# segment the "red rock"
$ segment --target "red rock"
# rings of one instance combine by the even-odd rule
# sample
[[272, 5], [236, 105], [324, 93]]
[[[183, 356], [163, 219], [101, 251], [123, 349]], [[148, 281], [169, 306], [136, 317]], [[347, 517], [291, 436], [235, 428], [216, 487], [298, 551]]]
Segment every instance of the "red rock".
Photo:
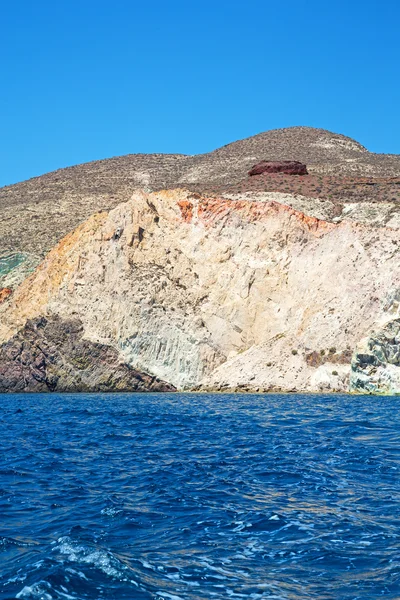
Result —
[[0, 304], [1, 304], [11, 295], [13, 290], [9, 288], [0, 288]]
[[307, 175], [308, 173], [306, 165], [298, 161], [291, 161], [262, 161], [258, 163], [248, 172], [249, 176], [258, 175], [264, 173], [282, 173], [292, 175]]
[[178, 205], [181, 211], [181, 215], [183, 220], [186, 222], [190, 223], [192, 221], [193, 213], [193, 204], [187, 200], [183, 200], [178, 202]]

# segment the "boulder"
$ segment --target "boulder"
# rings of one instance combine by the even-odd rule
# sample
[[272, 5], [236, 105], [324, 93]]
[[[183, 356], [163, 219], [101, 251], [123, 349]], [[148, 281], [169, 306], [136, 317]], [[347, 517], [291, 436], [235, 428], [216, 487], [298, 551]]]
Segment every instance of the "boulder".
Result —
[[298, 161], [288, 161], [262, 161], [258, 163], [248, 172], [249, 176], [253, 176], [258, 175], [264, 173], [281, 173], [291, 175], [307, 175], [308, 173], [306, 165]]

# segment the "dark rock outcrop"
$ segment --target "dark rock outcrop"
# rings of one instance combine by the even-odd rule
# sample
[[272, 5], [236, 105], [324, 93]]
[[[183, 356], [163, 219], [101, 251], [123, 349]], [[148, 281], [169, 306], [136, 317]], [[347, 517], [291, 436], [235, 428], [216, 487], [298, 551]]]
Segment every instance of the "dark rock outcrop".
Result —
[[175, 391], [174, 387], [148, 374], [136, 370], [126, 364], [121, 363], [117, 350], [108, 346], [83, 339], [83, 326], [79, 320], [62, 320], [58, 318], [47, 318], [41, 317], [30, 321], [11, 339], [0, 347], [0, 392], [47, 392], [51, 391], [64, 392], [111, 392], [115, 391], [146, 392]]
[[307, 175], [308, 173], [306, 165], [298, 161], [292, 161], [286, 160], [284, 161], [262, 161], [256, 164], [248, 173], [249, 176], [253, 176], [258, 175], [265, 173], [281, 173], [289, 175]]

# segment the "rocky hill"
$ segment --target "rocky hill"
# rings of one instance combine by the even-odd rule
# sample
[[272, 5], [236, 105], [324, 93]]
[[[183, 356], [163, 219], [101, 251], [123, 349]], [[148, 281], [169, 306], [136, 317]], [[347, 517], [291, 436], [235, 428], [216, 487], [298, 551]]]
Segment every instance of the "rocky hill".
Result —
[[[293, 128], [266, 133], [234, 143], [206, 155], [191, 157], [179, 155], [126, 156], [62, 170], [0, 190], [2, 254], [0, 258], [0, 391], [91, 390], [145, 390], [356, 391], [376, 393], [400, 393], [400, 156], [374, 155], [350, 138], [311, 128]], [[53, 245], [44, 261], [41, 256]], [[262, 168], [251, 169], [263, 161]]]
[[[195, 156], [150, 154], [131, 155], [92, 162], [60, 170], [14, 185], [0, 189], [0, 256], [15, 252], [41, 257], [66, 234], [96, 211], [108, 210], [129, 199], [134, 189], [156, 190], [183, 187], [202, 193], [222, 195], [226, 192], [232, 194], [251, 192], [275, 192], [306, 195], [328, 200], [339, 196], [344, 199], [360, 201], [373, 197], [385, 201], [400, 202], [400, 156], [371, 154], [362, 145], [347, 137], [320, 129], [300, 127], [269, 131], [228, 145], [207, 154]], [[253, 165], [262, 160], [296, 160], [306, 164], [311, 177], [307, 182], [284, 176], [273, 178], [248, 178], [248, 172]], [[375, 186], [372, 194], [368, 182]], [[380, 177], [379, 183], [372, 178]], [[363, 178], [359, 184], [357, 177]]]

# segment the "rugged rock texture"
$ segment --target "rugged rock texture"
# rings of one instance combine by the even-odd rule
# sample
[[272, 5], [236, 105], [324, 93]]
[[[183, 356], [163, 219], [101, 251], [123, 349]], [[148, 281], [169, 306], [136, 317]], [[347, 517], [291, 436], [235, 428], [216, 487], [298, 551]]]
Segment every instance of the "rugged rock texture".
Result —
[[41, 317], [81, 321], [84, 341], [113, 348], [123, 362], [140, 371], [146, 372], [181, 389], [303, 390], [312, 391], [360, 389], [353, 376], [359, 367], [355, 358], [352, 377], [350, 359], [354, 348], [380, 324], [397, 318], [398, 303], [392, 301], [400, 287], [399, 253], [400, 249], [400, 230], [355, 222], [345, 218], [337, 223], [308, 215], [292, 207], [270, 199], [230, 199], [206, 197], [183, 190], [148, 193], [136, 192], [131, 200], [108, 212], [95, 214], [57, 245], [38, 268], [0, 308], [0, 342], [5, 343], [17, 335], [22, 340], [27, 321]]
[[0, 288], [10, 288], [11, 290], [15, 288], [31, 273], [32, 273], [41, 261], [40, 257], [23, 253], [13, 252], [0, 257]]
[[351, 377], [351, 389], [362, 393], [387, 394], [400, 393], [400, 318], [388, 323], [380, 330], [375, 332], [369, 337], [360, 342], [353, 357]]
[[[129, 199], [134, 189], [157, 190], [182, 186], [201, 193], [223, 195], [250, 192], [276, 192], [313, 198], [328, 202], [370, 202], [383, 201], [390, 204], [395, 212], [400, 205], [400, 156], [369, 153], [362, 145], [347, 137], [320, 129], [293, 127], [284, 129], [268, 131], [252, 137], [229, 144], [210, 153], [196, 156], [172, 155], [131, 155], [93, 162], [63, 169], [14, 185], [0, 189], [0, 255], [25, 254], [42, 257], [67, 233], [95, 212], [110, 209]], [[262, 160], [296, 160], [308, 165], [310, 176], [296, 178], [282, 174], [248, 177], [247, 173], [252, 166]]]
[[0, 288], [0, 304], [1, 304], [10, 297], [13, 291], [11, 288]]
[[383, 307], [383, 314], [366, 337], [360, 340], [356, 347], [353, 357], [350, 384], [352, 390], [361, 393], [384, 394], [400, 394], [400, 289], [395, 289], [392, 294], [388, 295], [387, 300]]
[[252, 168], [248, 173], [249, 176], [254, 176], [259, 175], [265, 173], [283, 173], [289, 175], [307, 175], [308, 173], [306, 165], [298, 161], [262, 161], [253, 166]]
[[82, 339], [83, 329], [82, 324], [78, 319], [64, 320], [57, 318], [42, 318], [29, 320], [22, 329], [6, 343], [0, 347], [0, 392], [33, 392], [120, 391], [174, 391], [173, 387], [147, 374], [140, 372], [121, 362], [114, 348]]

